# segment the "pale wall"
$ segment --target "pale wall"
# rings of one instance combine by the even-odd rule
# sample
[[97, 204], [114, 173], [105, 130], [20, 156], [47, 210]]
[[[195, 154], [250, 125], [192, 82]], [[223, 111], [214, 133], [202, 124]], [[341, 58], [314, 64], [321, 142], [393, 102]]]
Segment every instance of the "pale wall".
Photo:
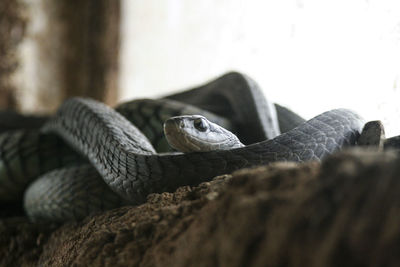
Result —
[[400, 1], [396, 0], [302, 0], [218, 0], [187, 1], [171, 0], [123, 0], [123, 17], [120, 85], [123, 99], [161, 95], [202, 83], [229, 70], [238, 70], [246, 73], [257, 81], [271, 100], [288, 106], [307, 118], [332, 108], [343, 107], [354, 109], [367, 119], [383, 119], [389, 135], [400, 134]]

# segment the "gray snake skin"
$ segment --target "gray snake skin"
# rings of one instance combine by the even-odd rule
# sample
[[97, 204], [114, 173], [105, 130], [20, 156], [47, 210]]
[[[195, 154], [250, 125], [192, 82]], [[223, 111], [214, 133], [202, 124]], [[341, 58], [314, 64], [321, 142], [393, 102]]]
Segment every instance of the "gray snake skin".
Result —
[[[261, 94], [255, 83], [247, 77], [237, 73], [231, 73], [207, 85], [166, 97], [163, 101], [170, 100], [181, 101], [229, 119], [226, 126], [236, 132], [241, 140], [247, 145], [241, 148], [203, 152], [172, 154], [159, 154], [153, 147], [154, 139], [150, 142], [144, 134], [121, 114], [103, 104], [93, 100], [81, 98], [69, 99], [60, 107], [56, 115], [43, 126], [39, 136], [56, 134], [89, 162], [78, 160], [79, 156], [72, 151], [66, 152], [70, 157], [71, 164], [79, 164], [66, 168], [52, 171], [42, 178], [32, 183], [26, 192], [24, 201], [27, 214], [34, 221], [45, 220], [62, 221], [68, 219], [81, 218], [94, 211], [112, 208], [126, 203], [137, 204], [144, 202], [148, 194], [172, 191], [182, 185], [195, 185], [219, 175], [229, 173], [242, 168], [266, 164], [277, 161], [291, 161], [300, 162], [312, 160], [319, 160], [343, 147], [355, 145], [365, 122], [355, 113], [345, 109], [337, 109], [326, 112], [306, 122], [283, 107], [270, 104]], [[77, 178], [81, 172], [87, 174], [87, 180], [81, 181]], [[246, 94], [239, 90], [243, 89], [242, 83], [246, 84]], [[97, 173], [102, 177], [105, 183], [101, 183]], [[276, 109], [279, 117], [279, 127], [276, 115]], [[66, 162], [60, 162], [57, 166], [63, 166]], [[0, 186], [2, 169], [0, 165]], [[94, 194], [98, 198], [89, 198]], [[56, 143], [61, 141], [54, 137]]]
[[[298, 161], [318, 160], [344, 146], [354, 145], [364, 124], [362, 119], [353, 112], [343, 109], [333, 110], [322, 114], [310, 120], [290, 131], [282, 134], [273, 139], [236, 149], [182, 154], [176, 155], [158, 155], [142, 133], [123, 117], [106, 106], [93, 100], [76, 98], [66, 101], [60, 109], [56, 118], [45, 126], [45, 131], [56, 133], [77, 150], [87, 156], [89, 160], [110, 187], [121, 196], [136, 203], [142, 203], [148, 194], [156, 192], [170, 191], [181, 185], [194, 185], [218, 175], [231, 172], [238, 169], [278, 161]], [[99, 134], [87, 136], [88, 130]]]

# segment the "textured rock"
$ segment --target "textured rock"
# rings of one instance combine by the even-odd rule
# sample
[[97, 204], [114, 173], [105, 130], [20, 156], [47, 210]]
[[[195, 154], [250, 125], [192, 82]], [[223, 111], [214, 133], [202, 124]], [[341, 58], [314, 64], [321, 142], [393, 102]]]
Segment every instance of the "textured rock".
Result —
[[193, 188], [181, 187], [174, 193], [152, 194], [146, 203], [137, 207], [125, 207], [89, 217], [82, 222], [68, 223], [56, 228], [29, 224], [23, 219], [4, 218], [0, 224], [0, 265], [66, 265], [85, 266], [89, 265], [120, 266], [297, 266], [398, 266], [400, 262], [398, 252], [400, 245], [400, 159], [395, 153], [352, 150], [330, 156], [321, 164], [314, 162], [303, 164], [279, 163], [264, 167], [238, 171], [232, 175], [222, 176]]

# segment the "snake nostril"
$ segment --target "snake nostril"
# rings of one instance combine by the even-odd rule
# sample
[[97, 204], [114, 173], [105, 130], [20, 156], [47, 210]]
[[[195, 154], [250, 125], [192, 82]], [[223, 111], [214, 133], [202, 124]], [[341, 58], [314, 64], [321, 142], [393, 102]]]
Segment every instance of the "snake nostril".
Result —
[[183, 129], [184, 127], [185, 129], [185, 125], [184, 121], [180, 121], [179, 123], [179, 127]]

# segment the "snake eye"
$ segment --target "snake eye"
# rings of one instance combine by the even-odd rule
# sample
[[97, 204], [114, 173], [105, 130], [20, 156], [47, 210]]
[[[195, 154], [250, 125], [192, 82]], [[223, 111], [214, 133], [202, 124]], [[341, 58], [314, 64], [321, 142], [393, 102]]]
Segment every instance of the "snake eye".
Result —
[[201, 118], [198, 118], [194, 120], [193, 124], [196, 129], [202, 132], [205, 132], [207, 130], [208, 126], [207, 121], [206, 123], [205, 119]]

